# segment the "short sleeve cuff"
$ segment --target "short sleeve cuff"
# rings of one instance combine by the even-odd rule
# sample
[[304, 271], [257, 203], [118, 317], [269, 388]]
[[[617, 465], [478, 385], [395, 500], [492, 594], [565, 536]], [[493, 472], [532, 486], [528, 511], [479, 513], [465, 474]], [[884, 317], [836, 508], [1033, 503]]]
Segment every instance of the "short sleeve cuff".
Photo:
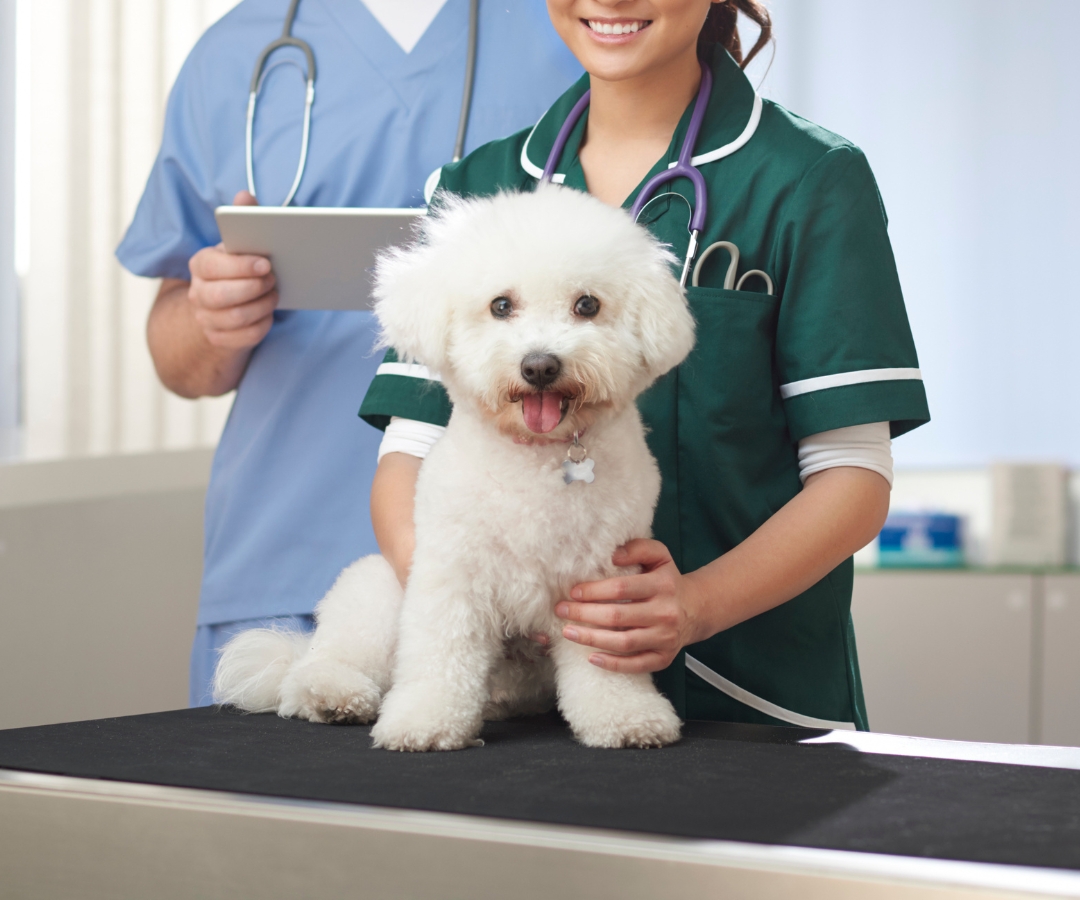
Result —
[[384, 363], [371, 384], [359, 412], [360, 417], [369, 424], [381, 430], [385, 430], [392, 416], [443, 426], [449, 423], [452, 406], [444, 387], [440, 382], [410, 375], [392, 374], [381, 371], [391, 365], [404, 365]]
[[816, 389], [788, 397], [783, 401], [791, 438], [797, 442], [809, 436], [834, 429], [886, 421], [890, 422], [890, 436], [895, 438], [929, 421], [930, 417], [923, 382], [917, 379], [862, 383]]

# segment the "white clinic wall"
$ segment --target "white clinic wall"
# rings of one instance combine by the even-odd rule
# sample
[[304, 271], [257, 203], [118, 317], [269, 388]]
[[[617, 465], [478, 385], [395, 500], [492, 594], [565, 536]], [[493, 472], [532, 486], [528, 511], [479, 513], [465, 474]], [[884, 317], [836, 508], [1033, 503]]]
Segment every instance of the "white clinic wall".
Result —
[[[864, 147], [881, 184], [934, 421], [895, 443], [898, 466], [982, 466], [996, 458], [1050, 459], [1080, 465], [1080, 352], [1080, 306], [1070, 267], [1080, 255], [1080, 178], [1074, 156], [1080, 133], [1080, 57], [1071, 45], [1080, 28], [1080, 4], [1072, 0], [1027, 0], [1021, 7], [1003, 0], [913, 0], [899, 5], [860, 0], [771, 0], [778, 36], [776, 57], [761, 91]], [[142, 331], [155, 285], [124, 274], [111, 255], [138, 198], [158, 143], [166, 92], [190, 45], [235, 0], [0, 0], [4, 13], [17, 2], [21, 20], [19, 52], [24, 103], [22, 144], [20, 237], [29, 250], [22, 283], [23, 453], [32, 458], [203, 446], [216, 441], [229, 400], [189, 402], [167, 395], [154, 378]], [[11, 414], [13, 350], [0, 349], [0, 428]], [[0, 318], [0, 348], [13, 321]], [[756, 79], [764, 73], [765, 59], [751, 67]], [[0, 299], [0, 317], [13, 310]]]
[[187, 53], [204, 29], [235, 4], [236, 0], [17, 0], [20, 22], [20, 61], [20, 100], [19, 239], [21, 263], [22, 373], [22, 458], [33, 459], [188, 448], [216, 444], [231, 398], [188, 402], [166, 392], [157, 381], [145, 343], [145, 322], [158, 282], [129, 276], [117, 263], [112, 253], [133, 213], [158, 148], [167, 93]]
[[[1080, 4], [1073, 0], [949, 0], [909, 0], [903, 4], [844, 0], [771, 0], [778, 35], [776, 60], [761, 90], [797, 112], [853, 140], [866, 151], [881, 187], [934, 422], [895, 442], [894, 452], [898, 466], [981, 466], [994, 459], [1038, 459], [1080, 465], [1080, 290], [1072, 273], [1080, 256], [1080, 115], [1080, 56], [1074, 47], [1080, 30]], [[765, 66], [754, 65], [758, 79]]]

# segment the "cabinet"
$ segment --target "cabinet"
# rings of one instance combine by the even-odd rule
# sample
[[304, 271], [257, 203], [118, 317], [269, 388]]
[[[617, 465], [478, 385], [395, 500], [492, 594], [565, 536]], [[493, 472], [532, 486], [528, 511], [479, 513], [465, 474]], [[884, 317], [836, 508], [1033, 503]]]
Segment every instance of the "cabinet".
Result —
[[852, 608], [870, 724], [875, 731], [959, 740], [1080, 745], [1080, 576], [966, 571], [877, 571], [857, 573]]
[[1044, 580], [1043, 636], [1041, 654], [1043, 658], [1041, 693], [1041, 713], [1039, 721], [1041, 744], [1080, 746], [1080, 576], [1047, 576]]

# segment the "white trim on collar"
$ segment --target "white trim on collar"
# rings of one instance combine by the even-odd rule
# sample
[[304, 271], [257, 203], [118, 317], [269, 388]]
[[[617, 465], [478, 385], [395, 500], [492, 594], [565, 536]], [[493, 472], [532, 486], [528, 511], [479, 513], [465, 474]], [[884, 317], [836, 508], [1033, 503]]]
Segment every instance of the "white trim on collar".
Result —
[[[695, 167], [724, 158], [735, 153], [748, 143], [755, 133], [760, 123], [763, 107], [763, 101], [761, 95], [755, 92], [754, 101], [750, 118], [743, 132], [733, 141], [716, 149], [692, 158], [691, 163]], [[674, 168], [678, 162], [672, 162], [668, 168]]]
[[[543, 169], [534, 165], [529, 159], [527, 154], [529, 143], [534, 132], [539, 122], [533, 128], [525, 142], [521, 154], [520, 164], [527, 174], [538, 180], [542, 178], [543, 174]], [[552, 182], [556, 184], [563, 184], [565, 180], [565, 173], [555, 173], [552, 177]]]
[[[747, 124], [742, 133], [733, 141], [718, 148], [692, 158], [692, 165], [696, 167], [730, 156], [747, 144], [756, 132], [761, 120], [763, 108], [763, 100], [760, 94], [755, 92], [751, 114]], [[528, 150], [532, 137], [543, 118], [532, 127], [522, 149], [520, 159], [520, 164], [524, 171], [534, 178], [539, 179], [543, 176], [543, 169], [537, 166], [529, 159]], [[553, 175], [553, 182], [562, 184], [565, 179], [565, 173]], [[668, 168], [673, 168], [678, 164], [674, 162], [669, 164]]]
[[543, 175], [543, 169], [534, 165], [528, 157], [528, 148], [532, 137], [543, 118], [543, 116], [533, 127], [523, 146], [520, 159], [520, 164], [527, 174], [539, 180]]

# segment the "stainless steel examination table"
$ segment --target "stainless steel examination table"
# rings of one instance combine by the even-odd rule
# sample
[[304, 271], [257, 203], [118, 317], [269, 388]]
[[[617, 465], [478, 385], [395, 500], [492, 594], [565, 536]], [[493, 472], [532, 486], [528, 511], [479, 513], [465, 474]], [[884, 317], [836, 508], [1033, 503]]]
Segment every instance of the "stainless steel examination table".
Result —
[[661, 750], [597, 751], [578, 746], [556, 715], [486, 725], [484, 746], [454, 753], [400, 754], [370, 749], [367, 727], [331, 727], [207, 708], [0, 732], [0, 898], [434, 898], [767, 898], [931, 898], [1080, 895], [1080, 749], [968, 744], [787, 728], [689, 722], [681, 743]]

